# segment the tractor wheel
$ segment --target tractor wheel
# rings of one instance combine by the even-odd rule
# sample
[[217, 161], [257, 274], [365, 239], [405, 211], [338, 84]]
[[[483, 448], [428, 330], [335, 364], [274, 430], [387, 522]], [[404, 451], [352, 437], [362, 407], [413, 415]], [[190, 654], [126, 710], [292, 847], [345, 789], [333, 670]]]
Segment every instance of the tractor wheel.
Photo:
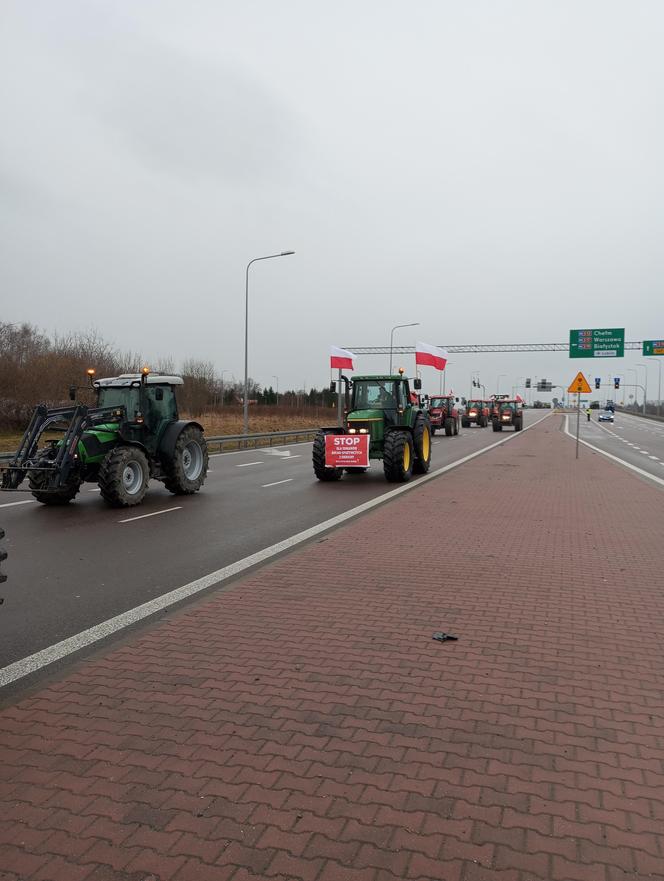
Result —
[[455, 420], [450, 417], [446, 418], [444, 423], [445, 433], [446, 436], [451, 436], [456, 433], [455, 430]]
[[521, 419], [518, 419], [514, 420], [514, 430], [517, 431], [521, 431], [522, 429], [522, 421]]
[[[29, 484], [32, 495], [39, 502], [48, 506], [61, 506], [69, 503], [78, 494], [80, 487], [80, 481], [76, 480], [66, 487], [56, 492], [41, 491], [47, 483], [47, 475], [43, 472], [30, 472], [28, 475]], [[37, 464], [50, 464], [53, 460], [48, 455], [39, 459]]]
[[194, 425], [190, 425], [182, 430], [176, 442], [172, 459], [164, 463], [167, 476], [163, 484], [171, 493], [179, 495], [193, 494], [201, 488], [206, 478], [208, 469], [208, 451], [206, 441], [200, 428]]
[[466, 418], [462, 418], [462, 427], [467, 428], [471, 427], [470, 426], [470, 420]]
[[412, 476], [414, 457], [414, 449], [412, 436], [409, 432], [401, 431], [390, 431], [385, 436], [383, 456], [383, 464], [385, 477], [390, 482], [407, 482]]
[[312, 457], [312, 461], [314, 473], [318, 480], [327, 482], [339, 480], [342, 476], [344, 470], [340, 468], [329, 468], [325, 467], [325, 433], [318, 431], [313, 442]]
[[413, 441], [415, 456], [415, 460], [413, 464], [413, 472], [419, 474], [424, 474], [429, 471], [431, 462], [431, 430], [430, 426], [425, 418], [421, 417], [416, 421], [413, 433]]
[[454, 420], [454, 435], [457, 436], [459, 435], [459, 422], [458, 420]]
[[139, 504], [143, 499], [147, 491], [149, 479], [149, 470], [147, 458], [140, 448], [126, 445], [120, 445], [111, 450], [102, 461], [99, 470], [98, 483], [103, 499], [113, 507], [129, 507]]
[[493, 419], [492, 423], [493, 427], [493, 431], [498, 432], [498, 431], [502, 431], [502, 425], [499, 420], [495, 419]]

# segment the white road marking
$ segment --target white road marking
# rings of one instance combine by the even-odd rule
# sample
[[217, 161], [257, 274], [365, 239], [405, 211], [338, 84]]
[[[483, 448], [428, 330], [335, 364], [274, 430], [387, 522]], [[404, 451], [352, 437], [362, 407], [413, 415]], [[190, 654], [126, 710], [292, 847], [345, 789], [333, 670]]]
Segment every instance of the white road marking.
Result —
[[282, 458], [290, 458], [291, 455], [290, 450], [280, 450], [274, 446], [270, 448], [258, 448], [258, 452], [259, 451], [268, 455], [276, 456]]
[[658, 461], [659, 459], [659, 457], [658, 456], [650, 455], [649, 457], [650, 459]]
[[210, 587], [220, 584], [227, 580], [363, 513], [379, 506], [404, 493], [410, 492], [445, 473], [499, 446], [513, 441], [551, 415], [554, 411], [550, 411], [520, 432], [510, 433], [505, 437], [427, 474], [410, 483], [398, 487], [251, 555], [168, 592], [154, 599], [111, 618], [0, 669], [0, 688], [12, 683], [53, 663], [155, 614]]
[[22, 505], [30, 503], [36, 503], [37, 499], [29, 499], [13, 502], [0, 504], [0, 508], [5, 508], [9, 507]]
[[440, 444], [440, 441], [432, 441], [432, 445], [436, 445]]
[[290, 479], [286, 479], [271, 483], [264, 485], [262, 485], [262, 488], [266, 488], [282, 484], [287, 482], [291, 482], [294, 478], [288, 478]]
[[[228, 456], [251, 453], [255, 452], [257, 448], [250, 447], [246, 449], [225, 451], [221, 452], [209, 453], [209, 458], [212, 458], [222, 456]], [[289, 446], [298, 445], [312, 445], [312, 441], [300, 441], [289, 444]]]
[[294, 454], [296, 455], [292, 455], [289, 457], [290, 459], [299, 458], [301, 457], [301, 454]]
[[182, 506], [177, 506], [175, 507], [142, 515], [117, 521], [119, 523], [127, 523], [146, 518], [156, 516], [178, 510], [182, 509]]
[[235, 467], [241, 468], [246, 467], [253, 466], [251, 465], [265, 464], [261, 461], [257, 461], [253, 462], [238, 464]]
[[645, 455], [650, 455], [648, 451], [642, 450], [637, 450], [640, 452]]
[[101, 490], [99, 487], [95, 487], [87, 490], [90, 493], [101, 492]]

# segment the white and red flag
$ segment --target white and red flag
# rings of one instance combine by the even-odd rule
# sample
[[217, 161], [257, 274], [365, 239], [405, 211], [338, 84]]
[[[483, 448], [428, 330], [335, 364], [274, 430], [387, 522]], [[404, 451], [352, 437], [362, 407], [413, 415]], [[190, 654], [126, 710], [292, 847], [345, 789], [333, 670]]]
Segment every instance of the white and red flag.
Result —
[[353, 361], [355, 355], [349, 351], [335, 346], [331, 346], [330, 359], [330, 367], [333, 369], [339, 369], [354, 370]]
[[416, 365], [420, 366], [431, 366], [441, 371], [444, 370], [447, 362], [447, 352], [441, 348], [419, 341], [416, 344]]

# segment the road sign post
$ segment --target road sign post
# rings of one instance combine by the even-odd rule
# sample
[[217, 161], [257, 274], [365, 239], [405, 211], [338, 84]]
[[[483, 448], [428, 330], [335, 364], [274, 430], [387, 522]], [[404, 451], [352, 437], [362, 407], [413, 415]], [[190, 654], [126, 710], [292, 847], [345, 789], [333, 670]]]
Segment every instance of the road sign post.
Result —
[[598, 329], [570, 329], [569, 355], [571, 358], [624, 357], [624, 350], [625, 346], [624, 337], [625, 333], [624, 328], [602, 328]]
[[576, 406], [577, 410], [576, 431], [576, 451], [575, 458], [579, 459], [579, 445], [580, 423], [580, 404], [581, 394], [591, 394], [591, 388], [583, 373], [579, 372], [568, 388], [568, 393], [576, 394]]

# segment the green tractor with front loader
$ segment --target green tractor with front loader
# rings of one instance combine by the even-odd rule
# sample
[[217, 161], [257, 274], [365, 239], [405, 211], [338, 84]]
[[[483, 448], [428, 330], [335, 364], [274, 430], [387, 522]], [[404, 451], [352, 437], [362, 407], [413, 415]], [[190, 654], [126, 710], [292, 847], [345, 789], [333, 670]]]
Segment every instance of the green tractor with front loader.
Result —
[[[312, 462], [315, 475], [320, 481], [337, 481], [346, 473], [366, 472], [370, 460], [382, 460], [385, 477], [390, 482], [404, 482], [410, 480], [412, 474], [423, 474], [429, 471], [431, 460], [431, 427], [428, 415], [416, 392], [411, 392], [409, 382], [401, 369], [398, 375], [359, 376], [351, 381], [342, 376], [345, 387], [345, 404], [343, 425], [321, 429], [317, 432], [313, 445]], [[418, 391], [421, 387], [421, 379], [414, 379], [413, 388]]]
[[[123, 374], [117, 377], [94, 379], [95, 370], [87, 371], [96, 401], [96, 407], [77, 402], [77, 386], [69, 388], [73, 406], [51, 409], [44, 404], [37, 406], [15, 456], [7, 462], [0, 463], [0, 490], [17, 491], [27, 478], [29, 490], [38, 501], [48, 506], [63, 505], [75, 498], [84, 482], [97, 482], [102, 498], [112, 507], [125, 508], [139, 504], [144, 498], [151, 478], [161, 481], [170, 492], [179, 495], [193, 494], [200, 489], [206, 479], [208, 467], [208, 452], [202, 426], [198, 422], [179, 420], [175, 389], [184, 384], [181, 377], [152, 374], [146, 367], [140, 374]], [[44, 432], [56, 436], [40, 444]]]

